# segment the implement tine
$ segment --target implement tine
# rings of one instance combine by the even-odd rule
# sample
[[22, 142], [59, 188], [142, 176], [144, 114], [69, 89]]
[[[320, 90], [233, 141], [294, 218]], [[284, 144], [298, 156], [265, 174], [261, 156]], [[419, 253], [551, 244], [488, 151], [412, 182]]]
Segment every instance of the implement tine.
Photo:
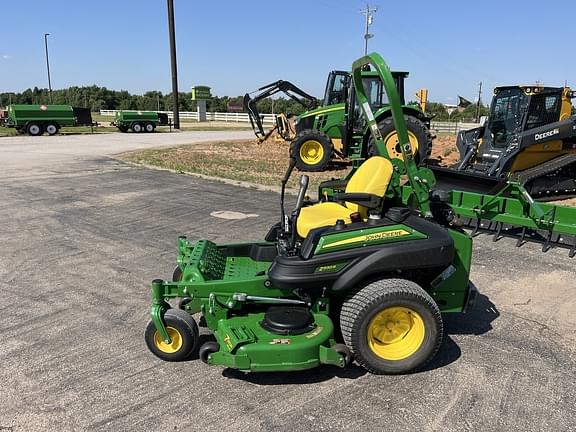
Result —
[[481, 221], [480, 217], [476, 218], [475, 227], [472, 233], [471, 234], [472, 237], [476, 237], [479, 233], [479, 232]]
[[516, 244], [516, 247], [519, 247], [523, 245], [525, 241], [525, 236], [527, 228], [523, 226], [521, 235]]
[[550, 230], [549, 229], [547, 238], [542, 248], [542, 252], [547, 252], [551, 247], [550, 242], [551, 244], [551, 239], [554, 231]]
[[503, 222], [498, 222], [496, 226], [497, 226], [496, 231], [493, 238], [493, 242], [495, 242], [501, 239], [503, 237], [499, 236], [501, 235], [501, 231], [503, 226]]

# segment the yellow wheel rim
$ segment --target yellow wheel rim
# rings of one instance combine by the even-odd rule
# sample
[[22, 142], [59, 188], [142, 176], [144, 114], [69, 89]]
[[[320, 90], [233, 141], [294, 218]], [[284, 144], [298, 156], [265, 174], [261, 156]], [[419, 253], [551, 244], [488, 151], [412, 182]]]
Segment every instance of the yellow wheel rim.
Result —
[[300, 157], [303, 162], [308, 165], [315, 165], [321, 162], [324, 156], [324, 150], [320, 142], [315, 140], [308, 140], [302, 144], [299, 151]]
[[155, 332], [154, 337], [154, 343], [157, 349], [165, 353], [171, 354], [175, 353], [181, 349], [183, 342], [182, 336], [178, 330], [172, 327], [167, 327], [166, 330], [172, 341], [170, 344], [165, 343], [158, 331]]
[[[391, 131], [384, 139], [385, 147], [386, 147], [388, 154], [391, 158], [395, 158], [403, 160], [403, 157], [399, 143], [398, 137], [396, 131]], [[413, 155], [416, 155], [418, 151], [419, 145], [418, 139], [412, 131], [408, 131], [408, 135], [411, 146], [412, 147]]]
[[423, 343], [425, 334], [425, 328], [423, 320], [419, 314], [413, 310], [403, 307], [390, 307], [379, 312], [371, 321], [368, 327], [368, 343], [371, 350], [379, 357], [385, 360], [397, 361], [405, 359], [416, 353]]

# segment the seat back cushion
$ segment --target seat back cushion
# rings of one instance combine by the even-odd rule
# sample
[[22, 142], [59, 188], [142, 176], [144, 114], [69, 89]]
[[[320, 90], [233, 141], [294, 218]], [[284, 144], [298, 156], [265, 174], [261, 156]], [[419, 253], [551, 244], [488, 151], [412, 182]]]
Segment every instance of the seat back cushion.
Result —
[[[380, 156], [373, 156], [365, 161], [356, 171], [350, 179], [345, 190], [346, 193], [367, 193], [379, 196], [384, 197], [393, 173], [393, 164], [387, 159]], [[346, 207], [353, 212], [359, 212], [363, 218], [367, 218], [367, 208], [354, 203], [346, 202]]]

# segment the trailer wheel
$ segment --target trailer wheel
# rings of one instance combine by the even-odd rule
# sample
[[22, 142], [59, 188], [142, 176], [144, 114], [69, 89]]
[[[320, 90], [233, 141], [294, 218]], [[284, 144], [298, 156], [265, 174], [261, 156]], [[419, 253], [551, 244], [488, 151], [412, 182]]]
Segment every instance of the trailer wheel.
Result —
[[31, 136], [38, 136], [43, 134], [43, 130], [41, 125], [37, 123], [29, 123], [26, 128], [27, 133]]
[[172, 340], [169, 345], [163, 340], [152, 321], [148, 323], [145, 333], [145, 340], [148, 348], [154, 355], [165, 361], [183, 361], [190, 357], [197, 347], [199, 339], [199, 333], [197, 324], [190, 314], [182, 310], [176, 309], [168, 309], [164, 315], [164, 320], [168, 334]]
[[296, 160], [296, 167], [301, 171], [309, 171], [313, 172], [324, 171], [327, 167], [332, 157], [333, 151], [333, 145], [329, 137], [325, 134], [316, 130], [304, 130], [298, 134], [292, 142], [290, 146], [291, 157]]
[[155, 131], [155, 125], [153, 123], [149, 122], [148, 122], [144, 125], [144, 129], [147, 133], [151, 133]]
[[137, 123], [136, 123], [132, 125], [131, 128], [133, 132], [138, 133], [142, 132], [143, 129], [141, 124]]
[[58, 125], [54, 123], [49, 123], [45, 126], [45, 130], [48, 134], [49, 135], [54, 135], [58, 133], [59, 129]]
[[367, 370], [376, 374], [395, 374], [406, 373], [420, 368], [433, 358], [441, 345], [443, 334], [443, 326], [439, 308], [433, 299], [416, 283], [402, 279], [381, 279], [364, 286], [348, 297], [342, 307], [340, 317], [341, 330], [345, 342], [354, 354], [356, 361]]

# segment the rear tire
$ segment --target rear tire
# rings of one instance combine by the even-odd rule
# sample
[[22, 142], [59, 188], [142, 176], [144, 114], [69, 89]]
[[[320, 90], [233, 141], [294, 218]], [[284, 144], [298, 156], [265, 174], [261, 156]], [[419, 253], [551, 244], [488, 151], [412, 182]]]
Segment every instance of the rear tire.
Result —
[[320, 171], [324, 171], [328, 166], [333, 154], [333, 145], [329, 137], [325, 134], [316, 130], [305, 130], [296, 135], [290, 146], [290, 156], [296, 160], [296, 167], [301, 171], [315, 172]]
[[48, 123], [45, 127], [45, 131], [51, 136], [55, 135], [58, 133], [59, 129], [58, 125], [54, 123]]
[[142, 132], [143, 129], [141, 124], [137, 123], [136, 123], [132, 125], [131, 128], [133, 132], [138, 133]]
[[148, 348], [154, 355], [165, 361], [182, 361], [188, 359], [196, 349], [199, 341], [199, 333], [197, 324], [190, 314], [182, 310], [176, 309], [168, 309], [164, 315], [164, 322], [167, 330], [172, 340], [171, 344], [166, 344], [161, 338], [152, 321], [148, 323], [145, 333], [145, 340]]
[[[432, 150], [432, 135], [430, 131], [422, 121], [415, 117], [405, 114], [404, 117], [410, 141], [413, 146], [416, 141], [418, 147], [414, 155], [414, 159], [417, 165], [423, 165], [428, 159]], [[402, 159], [402, 155], [392, 117], [386, 117], [378, 122], [378, 126], [382, 134], [383, 139], [389, 153], [390, 158], [395, 158]], [[368, 156], [373, 156], [378, 153], [371, 138], [368, 147]]]
[[27, 133], [31, 136], [38, 136], [42, 135], [44, 131], [43, 130], [42, 125], [37, 123], [31, 123], [27, 125], [26, 129]]
[[397, 374], [406, 373], [420, 368], [433, 358], [441, 345], [443, 334], [443, 325], [439, 308], [430, 295], [414, 282], [402, 279], [381, 279], [364, 286], [348, 297], [343, 304], [340, 315], [340, 323], [343, 339], [354, 354], [356, 361], [363, 367], [374, 374]]
[[144, 127], [145, 132], [149, 133], [153, 133], [155, 130], [155, 125], [153, 123], [149, 122], [145, 124]]

